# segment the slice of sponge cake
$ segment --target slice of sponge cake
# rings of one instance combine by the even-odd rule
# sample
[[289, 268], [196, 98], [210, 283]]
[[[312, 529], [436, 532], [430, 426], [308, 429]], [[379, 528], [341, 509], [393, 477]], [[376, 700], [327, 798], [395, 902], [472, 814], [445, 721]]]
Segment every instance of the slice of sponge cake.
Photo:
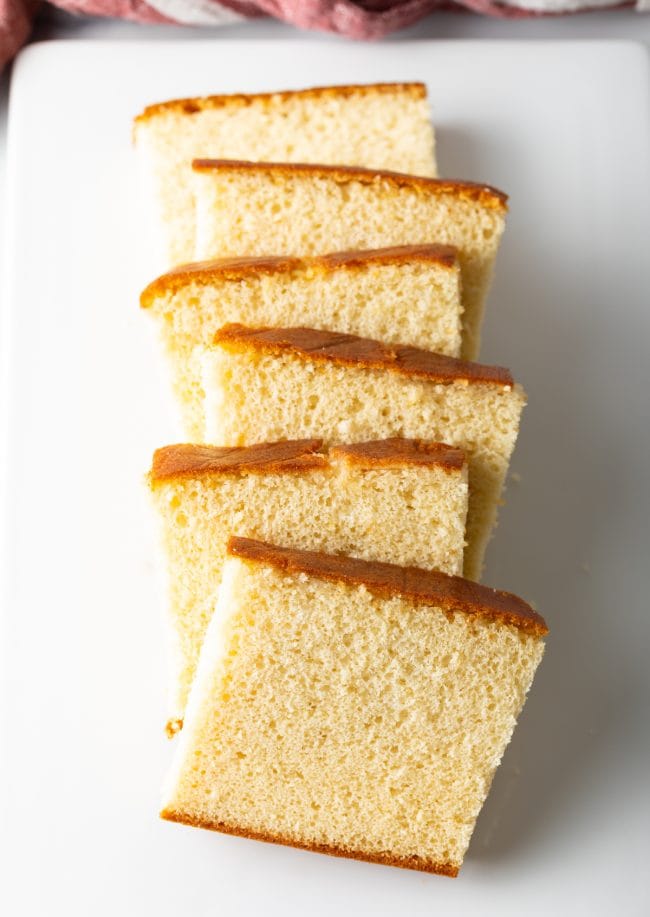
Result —
[[199, 160], [194, 162], [196, 209], [196, 259], [276, 254], [306, 256], [331, 251], [436, 242], [457, 247], [462, 278], [463, 314], [463, 356], [470, 360], [478, 355], [483, 308], [505, 220], [507, 196], [491, 187], [464, 182], [431, 179], [389, 172], [333, 166]]
[[172, 101], [147, 107], [135, 120], [134, 137], [155, 199], [157, 219], [165, 225], [167, 264], [171, 265], [193, 260], [194, 218], [190, 174], [191, 159], [201, 157], [257, 159], [277, 159], [281, 161], [340, 163], [392, 169], [432, 176], [436, 174], [433, 135], [425, 87], [421, 82], [327, 87], [295, 91], [246, 95], [221, 95]]
[[217, 330], [227, 322], [274, 326], [303, 324], [322, 329], [348, 332], [393, 343], [414, 344], [454, 356], [459, 356], [461, 318], [459, 269], [454, 248], [432, 244], [354, 252], [345, 252], [303, 259], [274, 257], [223, 260], [180, 267], [154, 281], [141, 295], [141, 305], [156, 316], [171, 367], [173, 386], [181, 405], [185, 431], [192, 441], [201, 441], [204, 426], [203, 394], [196, 346], [209, 344]]
[[322, 852], [455, 876], [460, 868], [477, 818], [542, 656], [547, 628], [543, 619], [519, 598], [439, 573], [282, 548], [242, 538], [232, 538], [216, 610], [208, 630], [180, 741], [164, 795], [162, 817], [173, 821]]
[[214, 608], [228, 537], [234, 531], [300, 548], [312, 548], [458, 573], [462, 567], [468, 489], [465, 456], [460, 450], [434, 443], [404, 440], [390, 440], [342, 446], [324, 452], [320, 440], [272, 443], [231, 449], [194, 445], [172, 445], [156, 451], [148, 480], [160, 519], [168, 592], [168, 614], [172, 666], [168, 731], [173, 734], [182, 718], [203, 638]]
[[480, 577], [484, 552], [494, 523], [511, 453], [514, 448], [525, 394], [506, 369], [457, 360], [417, 348], [391, 345], [349, 335], [306, 329], [252, 329], [230, 324], [219, 332], [212, 347], [204, 352], [204, 388], [206, 395], [206, 441], [223, 446], [249, 445], [259, 441], [321, 436], [327, 443], [361, 441], [373, 438], [399, 436], [445, 442], [463, 449], [468, 456], [470, 493], [463, 575], [473, 579]]

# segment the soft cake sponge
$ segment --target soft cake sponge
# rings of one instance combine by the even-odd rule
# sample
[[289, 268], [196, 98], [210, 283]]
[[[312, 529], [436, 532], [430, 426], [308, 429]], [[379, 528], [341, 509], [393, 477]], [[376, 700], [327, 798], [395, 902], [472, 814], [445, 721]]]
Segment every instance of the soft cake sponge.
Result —
[[199, 157], [338, 163], [400, 170], [435, 177], [434, 139], [425, 86], [421, 83], [390, 83], [327, 87], [274, 93], [222, 95], [176, 100], [149, 106], [135, 119], [134, 136], [155, 207], [155, 215], [164, 228], [164, 247], [167, 266], [194, 260], [194, 209], [190, 171], [192, 159]]
[[326, 443], [355, 442], [382, 437], [400, 437], [436, 440], [463, 449], [468, 456], [470, 493], [467, 523], [464, 575], [475, 580], [480, 576], [484, 552], [493, 527], [525, 400], [524, 393], [506, 369], [457, 360], [414, 347], [391, 345], [354, 336], [302, 328], [254, 329], [229, 324], [217, 334], [213, 346], [204, 353], [204, 390], [206, 394], [206, 441], [222, 446], [250, 445], [258, 441], [322, 437]]
[[194, 162], [194, 186], [196, 205], [196, 259], [275, 254], [306, 256], [349, 249], [364, 249], [434, 242], [456, 247], [462, 276], [463, 329], [462, 356], [472, 360], [478, 355], [483, 309], [507, 213], [507, 195], [488, 186], [459, 181], [431, 179], [386, 171], [323, 165], [198, 160]]
[[173, 821], [324, 852], [455, 876], [460, 868], [475, 823], [543, 653], [544, 620], [517, 597], [442, 574], [310, 552], [300, 552], [242, 538], [232, 538], [216, 611], [208, 630], [179, 745], [164, 795], [162, 817]]
[[228, 538], [233, 531], [299, 548], [310, 548], [456, 573], [462, 569], [468, 494], [466, 461], [462, 451], [436, 443], [405, 440], [386, 440], [324, 449], [320, 440], [263, 444], [232, 449], [185, 444], [164, 447], [155, 452], [148, 480], [160, 522], [168, 596], [168, 626], [171, 668], [168, 734], [174, 734], [180, 727], [203, 639], [215, 606]]
[[281, 327], [291, 324], [307, 324], [317, 328], [353, 333], [394, 343], [415, 344], [458, 357], [461, 345], [460, 272], [454, 248], [432, 244], [365, 251], [335, 253], [307, 258], [278, 257], [226, 259], [180, 267], [154, 280], [141, 295], [141, 305], [156, 318], [171, 370], [173, 387], [180, 403], [185, 430], [190, 441], [200, 441], [204, 433], [203, 397], [197, 348], [210, 343], [217, 330], [227, 322]]

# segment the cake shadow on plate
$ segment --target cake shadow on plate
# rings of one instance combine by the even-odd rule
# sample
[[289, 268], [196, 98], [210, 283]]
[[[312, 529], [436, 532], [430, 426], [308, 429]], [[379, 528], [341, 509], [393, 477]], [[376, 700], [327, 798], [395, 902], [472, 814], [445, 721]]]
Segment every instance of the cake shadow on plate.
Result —
[[[436, 123], [436, 152], [440, 176], [447, 178], [458, 178], [462, 176], [465, 180], [484, 182], [508, 192], [510, 208], [508, 218], [508, 227], [519, 210], [526, 212], [521, 193], [512, 194], [517, 184], [513, 182], [511, 170], [492, 169], [487, 173], [485, 165], [487, 158], [493, 163], [507, 163], [512, 153], [508, 141], [500, 132], [482, 125], [472, 124], [437, 121], [434, 108], [434, 119]], [[486, 320], [490, 320], [490, 312], [498, 303], [492, 289], [486, 305]], [[502, 252], [497, 259], [495, 277], [505, 270], [503, 266], [503, 257]], [[502, 242], [512, 242], [512, 229], [507, 228]]]
[[[553, 710], [557, 710], [558, 686], [553, 680], [554, 647], [552, 641], [545, 658], [546, 669], [542, 667], [509, 747], [496, 774], [492, 788], [477, 822], [475, 833], [466, 858], [467, 862], [504, 860], [510, 863], [515, 857], [525, 858], [532, 848], [556, 844], [565, 824], [568, 828], [579, 819], [578, 813], [590, 808], [594, 800], [594, 787], [598, 775], [609, 769], [609, 753], [624, 730], [627, 717], [643, 717], [643, 710], [637, 688], [631, 682], [621, 696], [608, 697], [605, 685], [601, 685], [601, 694], [591, 692], [592, 685], [585, 683], [585, 691], [563, 710], [564, 729], [556, 729], [553, 719]], [[561, 662], [574, 675], [573, 658]], [[574, 723], [574, 734], [570, 735], [569, 719]], [[599, 712], [596, 722], [593, 715], [595, 708]], [[557, 742], [558, 732], [563, 737]]]
[[[616, 435], [618, 418], [612, 414], [611, 402], [592, 390], [594, 354], [600, 354], [602, 378], [614, 383], [613, 360], [620, 349], [595, 322], [590, 329], [589, 349], [584, 346], [579, 264], [570, 275], [560, 270], [564, 253], [549, 250], [547, 264], [540, 265], [522, 234], [512, 232], [504, 249], [493, 300], [504, 305], [527, 301], [526, 315], [502, 315], [499, 340], [506, 358], [522, 343], [517, 361], [531, 396], [514, 465], [523, 474], [520, 486], [510, 483], [499, 536], [492, 545], [487, 581], [502, 581], [509, 570], [511, 586], [534, 600], [552, 627], [545, 659], [479, 819], [467, 862], [524, 860], [534, 848], [564, 847], [576, 824], [585, 824], [590, 811], [611, 804], [608, 793], [616, 752], [644, 719], [643, 698], [633, 678], [635, 641], [630, 639], [634, 610], [620, 604], [620, 588], [632, 553], [627, 538], [629, 508], [639, 496], [633, 492], [633, 474], [622, 466], [638, 460], [624, 453], [623, 440]], [[621, 546], [615, 576], [608, 558], [614, 531]], [[487, 350], [497, 342], [487, 319]], [[531, 266], [526, 276], [516, 270], [517, 263]], [[557, 302], [572, 303], [574, 308], [557, 309]]]
[[439, 162], [439, 174], [445, 176], [463, 176], [467, 178], [478, 176], [485, 178], [481, 150], [486, 138], [478, 138], [476, 130], [468, 130], [466, 125], [443, 122], [436, 122], [436, 151]]

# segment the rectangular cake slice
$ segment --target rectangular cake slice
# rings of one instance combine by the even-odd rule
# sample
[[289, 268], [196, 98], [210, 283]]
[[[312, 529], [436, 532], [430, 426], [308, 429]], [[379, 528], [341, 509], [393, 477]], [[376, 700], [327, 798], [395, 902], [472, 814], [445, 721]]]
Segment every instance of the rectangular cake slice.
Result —
[[155, 206], [156, 219], [164, 225], [167, 266], [194, 260], [194, 213], [190, 171], [192, 159], [202, 157], [299, 162], [341, 163], [391, 169], [431, 176], [436, 174], [433, 133], [425, 85], [417, 82], [324, 87], [275, 93], [222, 95], [176, 100], [148, 106], [135, 120], [134, 137]]
[[373, 438], [397, 436], [441, 441], [463, 449], [468, 456], [470, 492], [463, 575], [475, 580], [480, 576], [483, 557], [496, 515], [525, 400], [524, 392], [506, 369], [462, 361], [417, 348], [392, 345], [350, 335], [299, 328], [258, 330], [230, 324], [218, 333], [212, 347], [203, 354], [206, 401], [206, 441], [223, 446], [251, 445], [257, 441], [321, 437], [328, 443], [361, 441]]
[[544, 649], [545, 623], [522, 599], [445, 574], [318, 553], [297, 551], [237, 537], [230, 541], [217, 607], [208, 629], [179, 744], [163, 797], [163, 819], [337, 855], [455, 876], [461, 865], [479, 812], [516, 723]]
[[305, 324], [321, 329], [349, 332], [394, 343], [416, 344], [454, 356], [459, 356], [461, 318], [459, 269], [454, 248], [432, 244], [366, 251], [338, 253], [304, 259], [275, 257], [222, 260], [185, 266], [156, 279], [141, 295], [141, 305], [155, 315], [170, 363], [173, 386], [181, 406], [185, 430], [191, 441], [201, 441], [204, 427], [203, 395], [197, 347], [210, 343], [217, 330], [228, 322], [281, 327], [292, 324]]
[[172, 445], [156, 451], [148, 480], [160, 520], [168, 593], [168, 615], [171, 656], [170, 713], [167, 732], [173, 733], [180, 725], [203, 638], [215, 605], [228, 538], [233, 532], [276, 541], [296, 548], [308, 548], [459, 573], [462, 567], [468, 489], [466, 460], [462, 451], [436, 443], [392, 439], [323, 449], [320, 440], [272, 443], [231, 449], [196, 445]]
[[499, 244], [504, 229], [507, 206], [507, 195], [490, 187], [466, 182], [432, 179], [384, 171], [323, 165], [199, 160], [194, 162], [194, 182], [196, 202], [196, 259], [245, 256], [284, 255], [310, 256], [323, 252], [436, 242], [456, 247], [462, 276], [463, 327], [462, 356], [471, 360], [478, 355], [483, 309]]

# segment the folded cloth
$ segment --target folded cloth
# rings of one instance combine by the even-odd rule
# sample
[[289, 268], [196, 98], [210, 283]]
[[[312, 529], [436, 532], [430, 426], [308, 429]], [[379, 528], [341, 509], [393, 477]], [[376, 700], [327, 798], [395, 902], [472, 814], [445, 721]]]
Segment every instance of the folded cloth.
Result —
[[[650, 11], [650, 0], [529, 0], [364, 0], [250, 0], [108, 0], [53, 0], [54, 5], [76, 14], [122, 18], [143, 22], [183, 24], [194, 26], [228, 24], [248, 18], [268, 15], [281, 19], [300, 28], [333, 32], [353, 39], [377, 39], [414, 23], [437, 9], [464, 8], [493, 17], [518, 18], [576, 12], [595, 9], [636, 7], [639, 11]], [[0, 0], [0, 69], [11, 58], [27, 39], [37, 4], [36, 0]]]
[[0, 0], [0, 70], [9, 59], [11, 59], [27, 39], [31, 28], [31, 23], [36, 7], [36, 0]]

